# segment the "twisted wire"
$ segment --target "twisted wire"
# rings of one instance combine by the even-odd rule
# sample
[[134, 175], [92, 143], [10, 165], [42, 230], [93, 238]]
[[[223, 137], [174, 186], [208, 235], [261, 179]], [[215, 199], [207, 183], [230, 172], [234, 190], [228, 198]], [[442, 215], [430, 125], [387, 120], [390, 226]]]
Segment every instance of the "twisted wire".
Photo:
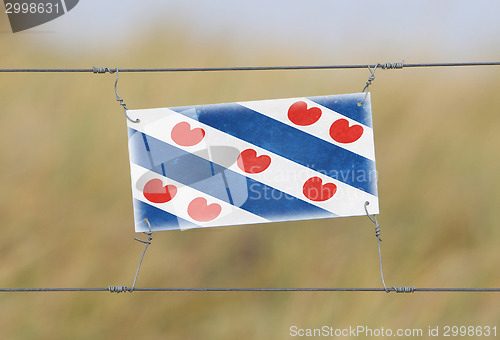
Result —
[[92, 69], [93, 74], [94, 73], [98, 73], [101, 74], [108, 73], [112, 74], [116, 72], [117, 72], [118, 69], [117, 68], [111, 69], [113, 68], [103, 67], [95, 67], [95, 65]]
[[110, 286], [107, 288], [109, 292], [116, 293], [126, 292], [131, 291], [125, 286]]
[[386, 293], [393, 291], [397, 293], [411, 293], [415, 292], [416, 288], [414, 287], [404, 287], [406, 286], [398, 287], [392, 286], [390, 289], [386, 287], [385, 281], [384, 279], [382, 262], [381, 247], [380, 243], [382, 242], [380, 235], [381, 234], [380, 225], [377, 220], [376, 215], [370, 216], [367, 208], [370, 203], [367, 200], [364, 205], [365, 210], [366, 214], [372, 223], [373, 222], [375, 225], [375, 235], [377, 238], [378, 251], [379, 259], [379, 264], [381, 280]]
[[410, 287], [408, 286], [406, 287], [392, 287], [392, 290], [396, 292], [397, 293], [414, 293], [416, 288], [414, 286]]
[[[365, 202], [365, 208], [366, 214], [375, 225], [375, 236], [377, 237], [380, 271], [383, 288], [136, 288], [135, 286], [139, 271], [146, 251], [152, 239], [150, 226], [148, 221], [149, 231], [144, 233], [149, 236], [147, 241], [137, 240], [146, 244], [135, 275], [132, 289], [125, 286], [109, 286], [105, 288], [0, 288], [0, 292], [98, 292], [105, 291], [115, 293], [139, 291], [182, 292], [294, 292], [298, 291], [319, 292], [375, 292], [382, 291], [388, 293], [392, 291], [399, 293], [430, 292], [500, 292], [500, 288], [435, 288], [395, 287], [387, 288], [384, 281], [380, 243], [382, 239], [380, 238], [381, 230], [375, 215], [370, 216], [367, 209], [369, 202]], [[19, 68], [13, 69], [0, 69], [1, 73], [26, 73], [30, 72], [37, 73], [51, 72], [64, 73], [82, 73], [91, 72], [95, 74], [116, 73], [115, 88], [116, 99], [123, 108], [125, 116], [132, 122], [136, 123], [141, 120], [132, 120], [127, 114], [128, 109], [122, 98], [118, 95], [117, 86], [119, 72], [192, 72], [215, 71], [253, 71], [276, 70], [304, 70], [327, 69], [359, 69], [368, 67], [371, 73], [362, 92], [367, 90], [375, 78], [374, 72], [378, 67], [384, 69], [397, 69], [419, 67], [450, 67], [473, 66], [500, 66], [500, 62], [469, 62], [447, 63], [429, 63], [407, 64], [403, 62], [392, 63], [380, 63], [369, 65], [321, 65], [287, 66], [239, 67], [212, 67], [172, 68], [124, 68], [94, 67], [90, 69], [63, 69], [57, 68], [23, 69]], [[366, 100], [368, 93], [367, 91], [365, 97], [358, 105], [362, 105]]]
[[[133, 120], [128, 116], [127, 111], [128, 109], [124, 101], [119, 95], [117, 90], [117, 86], [119, 78], [119, 70], [117, 67], [115, 70], [111, 70], [108, 68], [98, 68], [94, 67], [94, 69], [98, 69], [98, 73], [105, 73], [106, 71], [112, 74], [112, 73], [116, 72], [116, 78], [114, 86], [115, 91], [116, 99], [123, 108], [123, 111], [126, 118], [133, 123], [139, 123], [140, 119]], [[102, 71], [104, 72], [99, 72]]]
[[370, 203], [367, 200], [364, 205], [364, 207], [366, 214], [371, 221], [375, 224], [375, 235], [377, 238], [378, 251], [379, 259], [379, 264], [381, 280], [385, 291], [389, 294], [390, 291], [386, 286], [383, 273], [382, 258], [381, 252], [381, 248], [380, 244], [382, 240], [380, 236], [381, 233], [380, 226], [374, 214], [372, 218], [370, 215], [367, 208]]
[[379, 67], [383, 69], [401, 69], [407, 65], [404, 64], [404, 60], [401, 62], [389, 63], [379, 64]]
[[[362, 91], [362, 93], [365, 93], [365, 95], [362, 101], [357, 104], [358, 106], [362, 106], [366, 100], [368, 95], [368, 89], [370, 85], [371, 87], [372, 82], [375, 78], [375, 72], [377, 68], [377, 67], [382, 64], [376, 64], [372, 69], [369, 65], [368, 68], [371, 74], [370, 75]], [[388, 63], [384, 65], [392, 65]]]
[[[135, 292], [387, 292], [384, 288], [293, 288], [208, 288], [186, 287], [182, 288], [170, 287], [143, 287], [134, 289]], [[0, 293], [31, 292], [105, 292], [120, 293], [130, 291], [126, 286], [110, 286], [105, 288], [0, 288]], [[445, 292], [456, 293], [500, 293], [500, 288], [427, 288], [405, 287], [391, 287], [397, 293], [432, 293], [430, 292], [439, 293]]]
[[138, 265], [134, 279], [133, 284], [130, 290], [128, 291], [133, 292], [135, 287], [140, 268], [142, 264], [144, 257], [149, 245], [151, 244], [152, 238], [152, 231], [151, 226], [148, 219], [146, 218], [145, 217], [144, 221], [148, 226], [148, 232], [142, 232], [148, 237], [146, 241], [136, 238], [134, 238], [135, 240], [145, 244], [145, 247]]
[[[364, 64], [325, 65], [308, 65], [286, 66], [249, 66], [227, 67], [190, 67], [168, 68], [123, 68], [117, 69], [121, 72], [184, 72], [239, 71], [255, 71], [278, 70], [313, 70], [336, 69], [365, 69], [368, 67], [373, 68], [377, 65], [384, 69], [393, 69], [405, 68], [440, 67], [464, 67], [487, 66], [500, 66], [500, 61], [496, 62], [453, 62], [431, 63], [386, 63]], [[0, 72], [21, 73], [30, 73], [28, 72], [39, 73], [53, 72], [60, 73], [114, 73], [112, 68], [100, 67], [95, 67], [91, 68], [38, 68], [6, 68], [0, 69]]]

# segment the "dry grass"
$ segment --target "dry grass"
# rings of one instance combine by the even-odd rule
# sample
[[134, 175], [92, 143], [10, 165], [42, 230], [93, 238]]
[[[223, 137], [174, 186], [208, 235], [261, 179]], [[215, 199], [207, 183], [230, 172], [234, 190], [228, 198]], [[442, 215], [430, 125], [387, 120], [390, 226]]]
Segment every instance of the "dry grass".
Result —
[[[0, 145], [0, 224], [3, 230], [0, 240], [0, 287], [98, 287], [130, 283], [143, 247], [134, 240], [125, 120], [113, 96], [113, 76], [84, 74], [1, 74]], [[380, 71], [373, 87], [372, 100], [374, 118], [385, 272], [388, 285], [414, 285], [420, 287], [497, 287], [500, 281], [498, 248], [500, 232], [495, 214], [500, 204], [499, 157], [500, 97], [496, 96], [499, 72], [494, 69], [464, 69]], [[499, 297], [494, 294], [417, 294], [410, 295], [355, 293], [140, 293], [128, 294], [90, 293], [0, 294], [0, 338], [5, 339], [235, 339], [288, 339], [290, 325], [306, 327], [363, 325], [390, 328], [425, 328], [429, 325], [462, 324], [493, 325], [500, 320]], [[141, 270], [138, 286], [251, 287], [380, 287], [375, 239], [372, 225], [366, 217], [178, 232], [156, 233]], [[122, 74], [119, 92], [132, 109], [272, 98], [359, 92], [368, 74], [364, 71], [325, 71], [181, 74]], [[13, 41], [9, 34], [0, 35], [2, 67], [119, 65], [123, 66], [230, 65], [239, 59], [226, 45], [203, 46], [203, 56], [193, 53], [193, 46], [181, 39], [154, 44], [155, 38], [107, 57], [94, 58], [88, 53], [70, 62], [41, 48], [24, 49], [33, 42], [27, 37]], [[266, 55], [252, 64], [280, 64], [279, 55]]]

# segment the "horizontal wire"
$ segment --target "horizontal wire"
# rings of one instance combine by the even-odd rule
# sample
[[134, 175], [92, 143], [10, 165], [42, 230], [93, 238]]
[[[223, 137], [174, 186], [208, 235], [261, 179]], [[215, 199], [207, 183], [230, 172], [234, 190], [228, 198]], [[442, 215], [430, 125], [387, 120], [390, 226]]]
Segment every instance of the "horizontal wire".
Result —
[[[342, 65], [310, 65], [288, 66], [257, 66], [217, 67], [192, 67], [170, 68], [84, 68], [77, 69], [65, 68], [29, 68], [23, 69], [19, 68], [7, 69], [0, 69], [0, 72], [9, 72], [13, 73], [20, 72], [31, 72], [35, 73], [52, 72], [67, 73], [65, 72], [82, 73], [113, 73], [117, 70], [120, 72], [191, 72], [217, 71], [255, 71], [278, 70], [307, 70], [330, 69], [356, 69], [373, 68], [377, 65], [384, 69], [403, 68], [436, 67], [482, 66], [500, 66], [500, 62], [448, 62], [444, 63], [393, 63], [364, 64]], [[390, 66], [398, 64], [400, 67]]]
[[[155, 292], [386, 292], [385, 288], [136, 288], [132, 291]], [[112, 286], [105, 288], [0, 288], [0, 292], [105, 292], [131, 292], [128, 288], [119, 286], [120, 290], [113, 289], [116, 288]], [[500, 288], [419, 288], [411, 287], [412, 291], [404, 291], [390, 290], [389, 292], [405, 293], [422, 292], [500, 292]]]
[[[449, 62], [445, 63], [417, 63], [411, 64], [399, 63], [340, 65], [312, 65], [290, 66], [262, 66], [240, 67], [201, 67], [179, 68], [100, 68], [93, 67], [89, 69], [61, 69], [57, 68], [47, 69], [0, 69], [0, 72], [8, 73], [49, 73], [53, 72], [62, 73], [86, 73], [90, 72], [94, 73], [137, 72], [193, 72], [216, 71], [255, 71], [278, 70], [307, 70], [330, 69], [358, 69], [379, 67], [383, 69], [396, 69], [426, 67], [450, 67], [473, 66], [500, 66], [500, 62], [462, 62], [454, 63]], [[500, 288], [435, 288], [393, 287], [387, 291], [386, 288], [134, 288], [130, 289], [124, 286], [111, 286], [106, 288], [0, 288], [0, 292], [118, 292], [146, 291], [153, 292], [387, 292], [405, 293], [422, 292], [500, 292]]]

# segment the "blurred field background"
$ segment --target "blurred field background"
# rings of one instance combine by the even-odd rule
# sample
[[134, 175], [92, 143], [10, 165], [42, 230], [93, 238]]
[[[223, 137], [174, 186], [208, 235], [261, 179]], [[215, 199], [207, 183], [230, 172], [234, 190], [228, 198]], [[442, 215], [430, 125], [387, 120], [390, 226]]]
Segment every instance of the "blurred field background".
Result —
[[[0, 74], [0, 228], [0, 287], [106, 287], [110, 285], [131, 285], [143, 247], [134, 237], [125, 118], [114, 98], [114, 75], [74, 74]], [[446, 287], [500, 287], [498, 208], [500, 204], [499, 155], [500, 97], [498, 93], [499, 67], [379, 70], [371, 90], [381, 215], [384, 272], [387, 286]], [[500, 296], [496, 293], [416, 293], [412, 294], [356, 293], [154, 293], [111, 294], [103, 293], [0, 293], [0, 339], [288, 339], [290, 326], [313, 328], [327, 325], [342, 328], [360, 325], [376, 328], [423, 328], [439, 325], [487, 325], [500, 327]], [[365, 217], [155, 233], [140, 272], [137, 287], [381, 287], [377, 249], [372, 223]], [[330, 64], [325, 57], [271, 48], [249, 59], [223, 38], [202, 44], [181, 26], [157, 24], [146, 37], [96, 55], [93, 51], [73, 53], [45, 47], [36, 43], [37, 35], [25, 35], [15, 41], [9, 33], [0, 34], [0, 67], [157, 67], [308, 64]], [[369, 74], [367, 70], [298, 71], [143, 74], [120, 73], [119, 93], [131, 109], [360, 92]], [[353, 62], [369, 63], [399, 60], [367, 60], [358, 55]], [[155, 32], [173, 30], [177, 33], [166, 38]], [[4, 17], [0, 21], [3, 31], [9, 31]], [[485, 60], [498, 60], [492, 53]], [[336, 60], [347, 64], [353, 60]]]

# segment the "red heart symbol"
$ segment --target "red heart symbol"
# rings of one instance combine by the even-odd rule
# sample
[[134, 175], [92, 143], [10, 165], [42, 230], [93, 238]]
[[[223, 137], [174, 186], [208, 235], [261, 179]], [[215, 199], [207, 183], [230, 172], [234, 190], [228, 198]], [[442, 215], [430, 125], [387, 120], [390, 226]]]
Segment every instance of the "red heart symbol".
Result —
[[303, 188], [303, 192], [305, 196], [309, 199], [313, 201], [325, 201], [331, 198], [335, 194], [337, 190], [337, 186], [333, 183], [327, 183], [323, 185], [322, 183], [322, 179], [318, 177], [311, 177], [304, 183]]
[[257, 152], [253, 149], [247, 149], [242, 151], [239, 156], [237, 160], [237, 164], [240, 169], [247, 173], [259, 173], [267, 169], [271, 162], [271, 158], [266, 155], [262, 155], [257, 158]]
[[322, 112], [320, 108], [314, 107], [307, 109], [307, 104], [303, 101], [298, 101], [291, 105], [288, 111], [288, 117], [291, 122], [297, 125], [304, 126], [310, 125], [318, 121], [321, 116]]
[[205, 131], [201, 128], [194, 128], [193, 130], [188, 122], [180, 122], [174, 126], [171, 132], [171, 136], [173, 141], [179, 145], [184, 146], [193, 146], [199, 143], [203, 139], [205, 135]]
[[169, 201], [176, 195], [177, 191], [177, 187], [173, 185], [168, 185], [164, 186], [161, 179], [153, 179], [148, 181], [144, 187], [143, 192], [145, 198], [151, 202], [156, 203], [165, 203]]
[[218, 217], [222, 209], [220, 205], [216, 203], [213, 203], [207, 206], [207, 200], [202, 197], [198, 197], [191, 201], [188, 206], [187, 211], [190, 217], [195, 220], [201, 222], [207, 222], [213, 220]]
[[329, 133], [332, 139], [340, 143], [351, 143], [356, 141], [362, 136], [363, 132], [363, 127], [360, 125], [354, 125], [349, 128], [349, 122], [345, 119], [338, 119], [331, 125]]

